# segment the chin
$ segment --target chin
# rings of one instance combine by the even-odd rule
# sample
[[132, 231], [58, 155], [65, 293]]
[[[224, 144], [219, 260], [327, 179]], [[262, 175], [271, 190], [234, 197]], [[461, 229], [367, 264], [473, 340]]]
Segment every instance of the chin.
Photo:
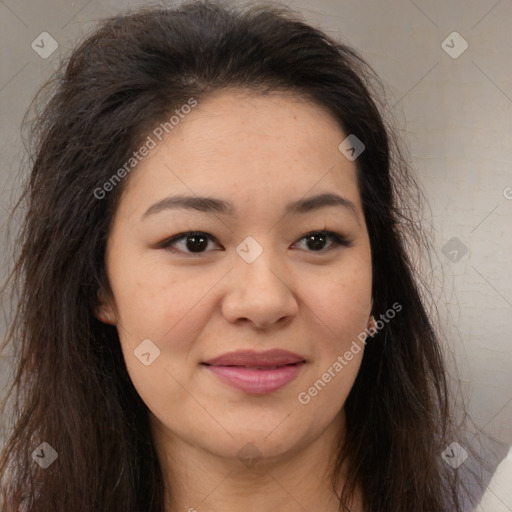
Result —
[[256, 439], [246, 435], [235, 436], [228, 446], [223, 446], [216, 443], [212, 443], [210, 452], [217, 457], [228, 459], [250, 469], [257, 467], [260, 468], [271, 466], [276, 462], [292, 455], [298, 448], [297, 444], [289, 439], [279, 439], [271, 440], [262, 438]]

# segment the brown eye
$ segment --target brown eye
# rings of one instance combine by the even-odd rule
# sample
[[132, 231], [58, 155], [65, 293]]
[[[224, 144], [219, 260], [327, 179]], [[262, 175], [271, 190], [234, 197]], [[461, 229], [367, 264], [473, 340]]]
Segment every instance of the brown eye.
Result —
[[312, 234], [305, 237], [306, 244], [308, 248], [314, 251], [320, 250], [324, 249], [327, 242], [327, 236], [321, 232], [317, 234]]
[[207, 252], [206, 250], [210, 241], [216, 242], [212, 236], [201, 232], [187, 232], [176, 235], [162, 243], [159, 247], [172, 250], [176, 250], [178, 252], [201, 254]]
[[[343, 246], [347, 247], [350, 246], [350, 242], [339, 234], [328, 231], [320, 231], [318, 232], [313, 232], [309, 233], [300, 239], [299, 242], [305, 241], [304, 242], [307, 248], [308, 252], [327, 252], [325, 248], [327, 244], [328, 249], [338, 246]], [[329, 239], [332, 242], [329, 244]]]

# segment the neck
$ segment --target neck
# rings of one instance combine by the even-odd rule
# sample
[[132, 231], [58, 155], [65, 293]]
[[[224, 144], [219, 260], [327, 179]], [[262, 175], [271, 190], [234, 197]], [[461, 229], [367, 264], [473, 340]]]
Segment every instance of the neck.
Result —
[[[264, 510], [278, 510], [282, 512], [303, 512], [307, 510], [321, 510], [325, 512], [335, 512], [339, 510], [339, 500], [333, 488], [333, 465], [344, 424], [344, 416], [341, 412], [320, 437], [276, 458], [255, 458], [252, 462], [220, 457], [197, 446], [191, 446], [157, 422], [153, 422], [154, 436], [166, 483], [166, 512], [212, 512], [221, 510], [225, 512], [260, 512]], [[357, 496], [350, 505], [351, 512], [360, 512], [360, 500]], [[342, 488], [345, 479], [338, 474], [338, 489]]]

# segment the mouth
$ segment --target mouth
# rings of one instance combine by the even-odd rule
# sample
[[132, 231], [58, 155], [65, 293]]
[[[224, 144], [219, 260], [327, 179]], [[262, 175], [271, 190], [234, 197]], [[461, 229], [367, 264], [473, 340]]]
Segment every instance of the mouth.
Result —
[[284, 387], [295, 379], [299, 375], [306, 363], [306, 359], [297, 354], [281, 350], [274, 350], [265, 352], [245, 351], [234, 352], [200, 363], [222, 381], [232, 387], [248, 394], [261, 395], [272, 393]]

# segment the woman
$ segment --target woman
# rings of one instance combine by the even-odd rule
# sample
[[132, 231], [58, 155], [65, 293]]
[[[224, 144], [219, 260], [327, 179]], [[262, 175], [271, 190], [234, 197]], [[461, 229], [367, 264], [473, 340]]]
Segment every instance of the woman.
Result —
[[22, 202], [27, 208], [14, 280], [21, 288], [18, 313], [9, 334], [19, 354], [14, 384], [19, 403], [17, 419], [2, 456], [3, 511], [182, 511], [244, 510], [393, 512], [470, 510], [476, 500], [465, 497], [459, 479], [467, 446], [457, 443], [440, 347], [405, 246], [423, 241], [415, 219], [414, 182], [374, 99], [374, 75], [355, 51], [332, 40], [284, 8], [264, 6], [243, 9], [200, 1], [171, 9], [147, 9], [107, 20], [76, 49], [54, 84], [53, 94], [34, 129], [34, 163]]

